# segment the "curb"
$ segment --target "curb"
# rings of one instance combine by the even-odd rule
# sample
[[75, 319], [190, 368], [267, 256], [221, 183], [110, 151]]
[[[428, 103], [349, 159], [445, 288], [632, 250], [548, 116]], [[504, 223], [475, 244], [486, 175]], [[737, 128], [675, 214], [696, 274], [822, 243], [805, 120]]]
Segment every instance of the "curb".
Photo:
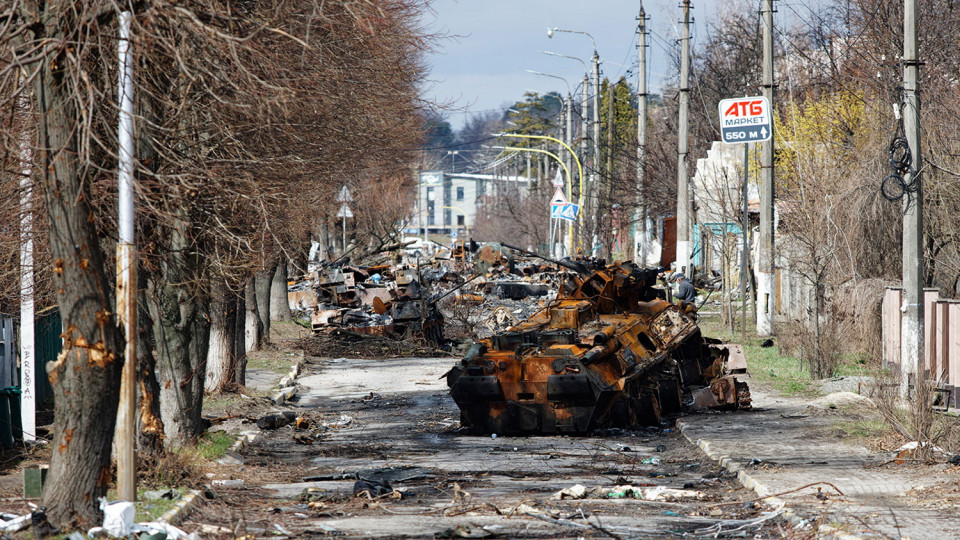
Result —
[[275, 404], [279, 406], [285, 405], [289, 401], [297, 394], [297, 387], [296, 380], [302, 370], [305, 361], [303, 352], [301, 351], [299, 360], [293, 365], [288, 373], [281, 378], [278, 384], [280, 389], [272, 398]]
[[[157, 521], [173, 525], [178, 524], [191, 510], [200, 506], [204, 501], [201, 491], [196, 490], [189, 490], [183, 498], [176, 503], [175, 507], [160, 516]], [[283, 405], [297, 394], [296, 379], [302, 371], [305, 361], [304, 354], [301, 350], [299, 360], [292, 366], [290, 370], [279, 382], [281, 389], [272, 400], [278, 405]], [[238, 434], [237, 438], [227, 451], [237, 453], [256, 439], [259, 431], [245, 431]]]
[[[169, 510], [159, 517], [157, 521], [172, 525], [176, 525], [192, 510], [202, 505], [205, 500], [202, 494], [199, 490], [189, 490], [185, 496], [176, 503], [175, 507]], [[256, 439], [258, 432], [252, 431], [246, 431], [240, 433], [237, 438], [228, 450], [228, 452], [238, 452], [251, 443]]]
[[161, 515], [156, 521], [172, 525], [177, 525], [186, 515], [189, 511], [196, 507], [199, 507], [203, 500], [201, 492], [197, 490], [189, 490], [187, 494], [176, 503], [175, 507]]
[[[784, 511], [783, 515], [792, 525], [806, 525], [810, 520], [801, 517], [788, 507], [786, 501], [778, 497], [765, 495], [775, 490], [758, 480], [747, 471], [742, 463], [726, 455], [721, 456], [718, 452], [712, 451], [710, 442], [703, 439], [693, 439], [688, 433], [688, 426], [683, 422], [678, 420], [676, 426], [685, 439], [697, 447], [711, 459], [715, 461], [724, 469], [737, 475], [737, 480], [747, 489], [754, 491], [759, 497], [763, 497], [763, 502], [773, 505], [783, 505]], [[828, 525], [820, 524], [816, 531], [838, 540], [857, 540], [863, 537], [845, 532]]]

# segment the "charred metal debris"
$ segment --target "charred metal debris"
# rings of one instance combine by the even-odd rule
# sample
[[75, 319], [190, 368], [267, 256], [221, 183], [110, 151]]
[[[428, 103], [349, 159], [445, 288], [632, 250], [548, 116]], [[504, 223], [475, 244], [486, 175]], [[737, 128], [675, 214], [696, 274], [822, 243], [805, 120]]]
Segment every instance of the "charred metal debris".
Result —
[[461, 424], [477, 432], [521, 435], [543, 433], [583, 433], [600, 428], [659, 424], [663, 416], [678, 414], [685, 404], [701, 408], [750, 409], [749, 387], [733, 375], [747, 371], [741, 348], [703, 337], [692, 315], [666, 300], [665, 290], [656, 287], [659, 269], [642, 269], [630, 263], [607, 265], [600, 260], [580, 261], [562, 260], [553, 262], [572, 272], [562, 273], [556, 298], [526, 320], [473, 345], [462, 360], [446, 374], [451, 394], [461, 410]]
[[597, 429], [655, 425], [685, 408], [749, 409], [751, 401], [748, 385], [735, 377], [747, 371], [741, 347], [701, 336], [694, 313], [670, 302], [658, 268], [642, 269], [631, 263], [606, 264], [602, 259], [552, 260], [507, 244], [490, 243], [480, 246], [470, 242], [436, 250], [429, 258], [420, 251], [395, 256], [394, 263], [365, 266], [334, 263], [320, 266], [289, 289], [290, 308], [309, 313], [314, 333], [399, 339], [421, 338], [437, 346], [452, 344], [445, 337], [440, 301], [453, 295], [447, 305], [472, 306], [474, 313], [468, 323], [477, 339], [467, 348], [463, 359], [446, 374], [450, 393], [461, 410], [461, 424], [476, 432], [505, 434], [584, 433]]

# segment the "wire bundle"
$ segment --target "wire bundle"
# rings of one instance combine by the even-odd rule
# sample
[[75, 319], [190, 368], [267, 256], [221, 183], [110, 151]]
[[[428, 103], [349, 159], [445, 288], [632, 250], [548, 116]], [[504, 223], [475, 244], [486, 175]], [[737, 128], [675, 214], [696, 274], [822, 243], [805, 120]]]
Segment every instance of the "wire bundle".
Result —
[[[907, 193], [914, 193], [918, 191], [920, 186], [918, 173], [913, 167], [913, 158], [903, 125], [902, 116], [898, 121], [897, 130], [888, 148], [889, 164], [892, 170], [891, 174], [884, 178], [881, 184], [881, 192], [884, 198], [891, 201], [898, 201]], [[910, 175], [910, 183], [905, 182], [904, 176], [908, 171]]]

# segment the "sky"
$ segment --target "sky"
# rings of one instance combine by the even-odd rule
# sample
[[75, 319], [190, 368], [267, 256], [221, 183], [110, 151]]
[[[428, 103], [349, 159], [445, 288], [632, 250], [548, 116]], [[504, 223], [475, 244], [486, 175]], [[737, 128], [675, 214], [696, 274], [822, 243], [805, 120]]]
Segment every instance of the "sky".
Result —
[[[635, 85], [637, 80], [637, 18], [641, 2], [633, 0], [433, 0], [432, 11], [423, 16], [422, 22], [427, 32], [443, 35], [426, 59], [431, 71], [422, 96], [432, 102], [447, 106], [444, 115], [455, 129], [460, 128], [470, 114], [491, 110], [502, 111], [523, 97], [525, 91], [567, 93], [567, 83], [576, 95], [585, 71], [579, 61], [546, 55], [537, 51], [545, 50], [580, 58], [589, 66], [593, 51], [592, 39], [582, 34], [555, 32], [551, 39], [547, 34], [548, 27], [587, 32], [594, 38], [601, 61], [601, 76], [615, 80], [624, 75]], [[663, 84], [676, 74], [670, 60], [680, 34], [681, 0], [644, 0], [643, 5], [648, 17], [648, 93], [658, 93]], [[718, 5], [737, 3], [729, 0], [693, 0], [691, 47], [706, 37], [709, 23], [717, 19]], [[525, 70], [535, 70], [564, 78], [567, 82], [529, 73]]]

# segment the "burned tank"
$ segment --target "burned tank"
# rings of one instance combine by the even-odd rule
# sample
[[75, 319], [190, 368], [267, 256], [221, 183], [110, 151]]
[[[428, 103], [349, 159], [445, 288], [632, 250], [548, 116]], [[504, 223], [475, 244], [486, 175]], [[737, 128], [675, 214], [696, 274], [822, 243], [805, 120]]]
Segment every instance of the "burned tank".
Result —
[[463, 360], [446, 374], [451, 395], [461, 410], [461, 423], [479, 433], [517, 434], [584, 433], [598, 428], [658, 425], [662, 416], [676, 413], [698, 392], [698, 403], [708, 407], [750, 408], [748, 385], [735, 379], [727, 362], [731, 349], [717, 340], [704, 339], [692, 316], [666, 300], [664, 290], [656, 288], [657, 269], [642, 269], [630, 263], [599, 265], [568, 260], [552, 261], [570, 270], [556, 299], [527, 320], [470, 347]]

